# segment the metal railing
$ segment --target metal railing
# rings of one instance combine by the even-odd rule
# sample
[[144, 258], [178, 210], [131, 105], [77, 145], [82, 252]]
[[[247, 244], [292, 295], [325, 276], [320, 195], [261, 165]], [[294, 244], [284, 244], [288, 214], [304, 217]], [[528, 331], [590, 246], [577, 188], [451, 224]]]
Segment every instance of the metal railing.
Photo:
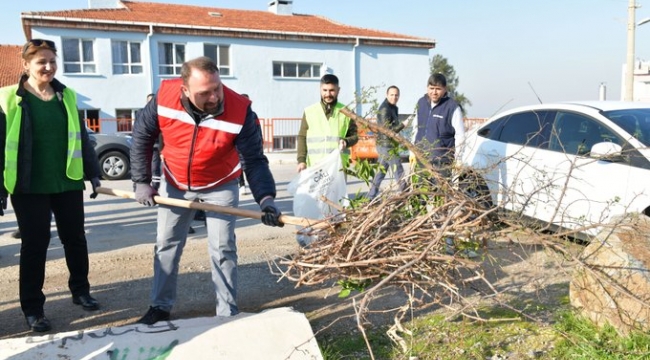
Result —
[[[259, 119], [262, 132], [264, 151], [268, 152], [288, 150], [295, 150], [296, 138], [299, 131], [301, 118], [291, 118], [278, 117], [274, 118], [261, 118]], [[119, 119], [85, 119], [89, 128], [98, 133], [131, 132], [133, 125], [133, 119], [125, 118]], [[468, 130], [485, 122], [487, 118], [464, 118], [465, 129]], [[292, 145], [295, 147], [284, 148], [285, 144]]]

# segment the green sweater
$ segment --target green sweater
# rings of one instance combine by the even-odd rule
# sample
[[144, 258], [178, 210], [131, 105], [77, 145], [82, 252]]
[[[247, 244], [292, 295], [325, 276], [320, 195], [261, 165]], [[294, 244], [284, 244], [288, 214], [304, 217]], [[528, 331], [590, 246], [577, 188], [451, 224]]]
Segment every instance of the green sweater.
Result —
[[44, 101], [27, 91], [28, 99], [32, 121], [33, 152], [32, 159], [32, 174], [30, 188], [30, 193], [39, 194], [49, 194], [84, 189], [83, 180], [71, 180], [66, 175], [66, 168], [68, 141], [68, 129], [65, 111], [55, 97], [48, 101]]

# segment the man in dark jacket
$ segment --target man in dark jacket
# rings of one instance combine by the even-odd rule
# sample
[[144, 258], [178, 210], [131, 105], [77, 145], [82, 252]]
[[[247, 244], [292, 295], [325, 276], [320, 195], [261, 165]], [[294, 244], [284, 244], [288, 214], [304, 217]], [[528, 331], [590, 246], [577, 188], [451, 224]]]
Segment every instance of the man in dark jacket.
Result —
[[[238, 207], [238, 178], [242, 170], [238, 150], [246, 164], [245, 172], [255, 200], [263, 211], [262, 222], [270, 226], [284, 226], [280, 221], [280, 212], [275, 205], [276, 187], [260, 139], [259, 128], [250, 106], [250, 101], [221, 84], [217, 65], [207, 57], [200, 57], [184, 63], [181, 69], [181, 78], [163, 81], [154, 99], [146, 105], [134, 127], [131, 154], [132, 174], [137, 201], [150, 207], [155, 204], [153, 197], [159, 193], [151, 185], [151, 159], [155, 141], [162, 134], [161, 152], [163, 173], [159, 190], [162, 197], [204, 202], [227, 207]], [[150, 310], [137, 322], [147, 324], [169, 319], [171, 310], [176, 300], [176, 287], [180, 259], [194, 210], [161, 206], [158, 210], [157, 240], [154, 250], [154, 275]], [[217, 299], [216, 316], [232, 316], [239, 312], [236, 301], [237, 279], [237, 259], [235, 231], [236, 216], [210, 212], [206, 220], [213, 281]]]
[[[376, 149], [379, 156], [379, 162], [380, 168], [375, 175], [367, 196], [371, 199], [375, 198], [379, 192], [381, 183], [389, 169], [393, 172], [398, 183], [398, 190], [401, 192], [405, 190], [406, 185], [403, 179], [404, 172], [399, 155], [397, 142], [381, 132], [377, 132], [376, 137]], [[397, 86], [391, 85], [387, 90], [385, 99], [378, 109], [377, 116], [377, 124], [396, 133], [402, 130], [406, 125], [399, 121], [397, 103], [400, 96], [400, 92]]]
[[[430, 76], [427, 83], [427, 92], [417, 103], [417, 126], [415, 130], [415, 145], [427, 155], [430, 162], [437, 171], [439, 176], [448, 181], [452, 181], [452, 170], [458, 148], [462, 147], [465, 137], [464, 125], [461, 108], [455, 100], [449, 97], [446, 78], [443, 74], [437, 73]], [[452, 239], [447, 237], [447, 254], [454, 254], [456, 250]], [[473, 250], [465, 249], [462, 254], [471, 258], [478, 256]], [[436, 184], [436, 178], [432, 176], [429, 180], [431, 184]]]
[[456, 148], [463, 144], [465, 131], [461, 109], [457, 102], [448, 96], [446, 78], [443, 74], [437, 73], [430, 76], [427, 83], [427, 92], [417, 103], [417, 122], [415, 130], [415, 145], [428, 156], [429, 161], [439, 172], [443, 178], [451, 179], [451, 169], [455, 158]]

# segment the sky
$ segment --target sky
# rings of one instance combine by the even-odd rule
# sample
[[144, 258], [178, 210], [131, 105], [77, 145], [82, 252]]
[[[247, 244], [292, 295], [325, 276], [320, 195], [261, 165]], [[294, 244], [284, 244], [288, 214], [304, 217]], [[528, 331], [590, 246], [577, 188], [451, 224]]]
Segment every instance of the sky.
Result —
[[[545, 102], [584, 100], [598, 100], [601, 83], [606, 86], [606, 100], [620, 100], [622, 75], [627, 53], [627, 25], [629, 0], [455, 0], [451, 1], [429, 0], [331, 0], [327, 1], [293, 0], [293, 13], [321, 15], [347, 25], [388, 31], [431, 39], [437, 42], [436, 47], [430, 50], [430, 56], [441, 54], [454, 67], [459, 81], [458, 92], [462, 93], [473, 103], [467, 110], [468, 117], [489, 117], [500, 111], [519, 106]], [[4, 1], [0, 15], [0, 23], [4, 24], [0, 36], [0, 44], [22, 44], [25, 40], [20, 21], [21, 12], [88, 8], [88, 0], [61, 0], [45, 2], [41, 0]], [[158, 2], [253, 10], [267, 10], [268, 0], [148, 0]], [[635, 54], [637, 59], [650, 61], [650, 23], [636, 27]], [[636, 23], [650, 17], [650, 0], [637, 0]], [[422, 79], [422, 94], [426, 89], [426, 79]]]

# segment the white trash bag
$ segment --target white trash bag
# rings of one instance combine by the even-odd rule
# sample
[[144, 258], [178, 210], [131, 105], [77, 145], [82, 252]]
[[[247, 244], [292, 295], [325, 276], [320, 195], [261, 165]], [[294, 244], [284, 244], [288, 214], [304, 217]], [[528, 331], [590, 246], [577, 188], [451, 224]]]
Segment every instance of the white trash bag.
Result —
[[[289, 193], [293, 195], [293, 214], [299, 217], [303, 217], [320, 220], [334, 215], [339, 212], [336, 208], [321, 200], [322, 195], [331, 202], [343, 207], [348, 206], [347, 186], [344, 174], [342, 170], [341, 152], [337, 149], [332, 152], [316, 164], [300, 172], [288, 185], [287, 189]], [[316, 240], [308, 236], [298, 233], [298, 241], [303, 247]]]

